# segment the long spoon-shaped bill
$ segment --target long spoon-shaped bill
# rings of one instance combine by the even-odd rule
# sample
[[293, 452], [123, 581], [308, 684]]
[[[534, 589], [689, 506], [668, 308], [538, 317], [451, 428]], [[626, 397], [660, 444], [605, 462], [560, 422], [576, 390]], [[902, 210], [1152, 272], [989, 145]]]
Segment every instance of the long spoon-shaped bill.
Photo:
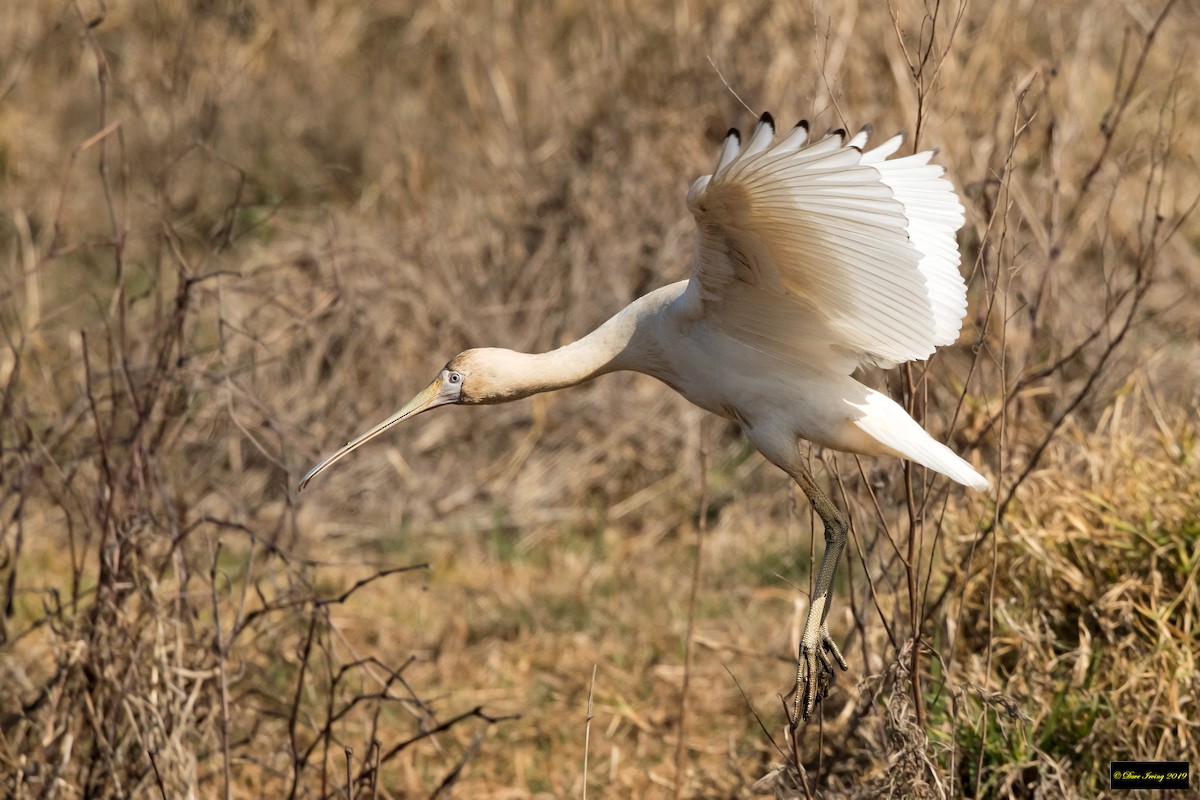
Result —
[[455, 402], [455, 398], [443, 392], [443, 381], [440, 375], [425, 389], [390, 417], [351, 441], [341, 448], [315, 465], [301, 480], [298, 487], [301, 492], [313, 478], [357, 448], [375, 438], [403, 420], [433, 408], [450, 403]]

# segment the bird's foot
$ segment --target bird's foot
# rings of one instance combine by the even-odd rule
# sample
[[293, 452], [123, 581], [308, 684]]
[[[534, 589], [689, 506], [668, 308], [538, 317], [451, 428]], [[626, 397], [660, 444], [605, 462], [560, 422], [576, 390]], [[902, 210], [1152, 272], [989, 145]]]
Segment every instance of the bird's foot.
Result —
[[848, 670], [848, 664], [829, 634], [826, 626], [822, 623], [815, 642], [809, 643], [805, 641], [808, 637], [802, 637], [797, 664], [797, 674], [792, 717], [790, 721], [794, 729], [802, 720], [808, 720], [812, 714], [817, 703], [826, 697], [835, 675], [833, 667], [834, 661], [842, 671]]

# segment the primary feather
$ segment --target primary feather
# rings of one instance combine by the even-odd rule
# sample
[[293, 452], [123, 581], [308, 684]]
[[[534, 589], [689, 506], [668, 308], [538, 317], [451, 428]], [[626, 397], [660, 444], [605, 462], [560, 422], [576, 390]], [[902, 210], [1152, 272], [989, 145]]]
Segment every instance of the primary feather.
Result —
[[[716, 171], [695, 181], [687, 197], [700, 233], [692, 279], [710, 315], [721, 322], [731, 335], [744, 337], [759, 347], [770, 347], [785, 361], [811, 362], [815, 345], [823, 341], [842, 370], [860, 363], [886, 365], [926, 358], [939, 346], [956, 341], [966, 307], [965, 285], [958, 271], [959, 257], [954, 233], [963, 224], [963, 209], [941, 167], [930, 164], [931, 151], [888, 161], [903, 142], [897, 135], [873, 150], [865, 150], [869, 128], [847, 141], [844, 132], [838, 131], [804, 147], [805, 124], [775, 143], [773, 118], [764, 114], [744, 153], [739, 151], [736, 130], [727, 137]], [[762, 315], [790, 320], [801, 335], [792, 335]]]

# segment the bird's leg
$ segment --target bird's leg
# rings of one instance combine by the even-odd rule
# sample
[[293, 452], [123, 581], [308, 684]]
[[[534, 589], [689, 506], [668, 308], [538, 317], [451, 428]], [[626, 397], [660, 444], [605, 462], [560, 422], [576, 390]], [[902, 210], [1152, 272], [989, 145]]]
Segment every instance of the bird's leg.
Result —
[[824, 525], [825, 546], [799, 648], [795, 697], [791, 722], [793, 726], [810, 717], [818, 700], [826, 695], [834, 674], [830, 654], [843, 671], [848, 669], [848, 664], [828, 633], [826, 622], [831, 602], [831, 588], [847, 538], [848, 525], [845, 518], [815, 482], [811, 474], [802, 466], [794, 471], [789, 471], [805, 493]]

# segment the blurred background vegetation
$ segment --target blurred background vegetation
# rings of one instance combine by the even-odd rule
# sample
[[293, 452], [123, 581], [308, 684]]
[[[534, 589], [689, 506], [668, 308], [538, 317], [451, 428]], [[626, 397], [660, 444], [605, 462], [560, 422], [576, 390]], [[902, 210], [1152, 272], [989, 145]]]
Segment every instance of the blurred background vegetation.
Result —
[[[1200, 248], [1195, 3], [1153, 0], [655, 3], [180, 0], [131, 2], [37, 0], [0, 6], [0, 782], [11, 797], [564, 797], [749, 797], [1106, 797], [1108, 759], [1199, 759], [1197, 654], [1200, 558], [1196, 413], [1200, 375]], [[976, 495], [893, 463], [813, 451], [814, 468], [855, 522], [830, 626], [851, 663], [813, 723], [787, 738], [783, 705], [805, 603], [813, 519], [803, 498], [726, 423], [708, 418], [653, 380], [630, 374], [507, 406], [439, 411], [343, 463], [300, 497], [294, 486], [316, 458], [390, 413], [460, 349], [486, 344], [541, 351], [579, 337], [642, 293], [687, 275], [694, 234], [683, 193], [714, 162], [723, 132], [767, 110], [785, 125], [909, 132], [907, 147], [937, 149], [968, 210], [960, 237], [972, 303], [959, 344], [908, 370], [865, 375], [913, 407], [927, 426], [995, 480], [991, 494]], [[699, 529], [705, 538], [689, 657], [688, 601]]]

